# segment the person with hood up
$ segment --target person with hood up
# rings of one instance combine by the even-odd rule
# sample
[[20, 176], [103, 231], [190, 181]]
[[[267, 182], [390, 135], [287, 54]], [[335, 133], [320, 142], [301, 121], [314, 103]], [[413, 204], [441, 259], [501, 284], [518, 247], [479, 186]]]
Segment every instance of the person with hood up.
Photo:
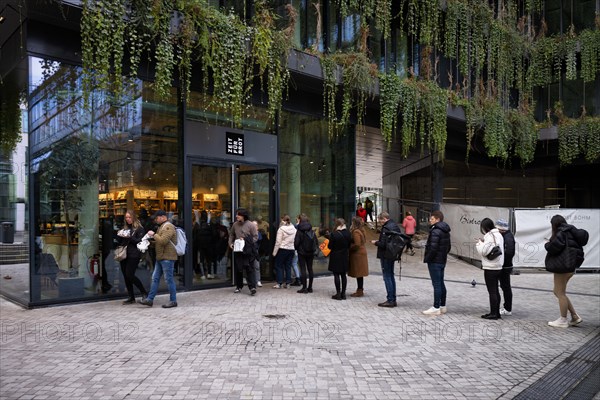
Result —
[[273, 287], [277, 289], [282, 288], [284, 275], [286, 280], [283, 287], [286, 288], [291, 285], [291, 272], [292, 264], [295, 253], [294, 242], [297, 230], [291, 222], [290, 216], [286, 214], [281, 219], [280, 227], [277, 232], [275, 245], [272, 254], [275, 259], [276, 276], [277, 284]]
[[446, 299], [447, 293], [444, 281], [444, 272], [447, 260], [447, 256], [451, 248], [450, 226], [444, 221], [444, 216], [441, 211], [437, 210], [432, 212], [429, 219], [430, 227], [429, 235], [425, 246], [424, 261], [428, 266], [434, 292], [434, 297], [433, 306], [422, 313], [426, 315], [438, 315], [446, 313]]
[[[566, 288], [568, 282], [574, 274], [575, 270], [580, 267], [584, 260], [584, 254], [583, 247], [587, 244], [589, 237], [588, 232], [583, 229], [579, 229], [572, 225], [568, 224], [563, 216], [559, 215], [554, 215], [551, 220], [552, 233], [545, 246], [547, 253], [545, 261], [546, 269], [554, 274], [554, 287], [553, 291], [558, 300], [559, 304], [560, 316], [557, 320], [548, 322], [549, 326], [564, 328], [577, 325], [582, 322], [582, 318], [578, 315], [566, 294]], [[567, 321], [567, 315], [568, 311], [571, 315], [571, 320]]]
[[407, 242], [405, 252], [409, 252], [410, 250], [410, 255], [413, 256], [415, 255], [414, 247], [412, 245], [412, 240], [414, 235], [416, 231], [416, 225], [417, 227], [416, 221], [412, 215], [410, 211], [407, 211], [403, 220], [402, 225], [405, 231], [405, 235], [411, 238]]
[[[313, 292], [312, 286], [314, 277], [313, 266], [313, 262], [316, 251], [318, 248], [318, 240], [307, 215], [305, 214], [301, 214], [298, 216], [299, 222], [297, 226], [297, 231], [294, 242], [294, 246], [298, 254], [298, 264], [300, 269], [302, 288], [296, 292], [305, 294]], [[307, 284], [307, 269], [308, 271], [308, 287]]]

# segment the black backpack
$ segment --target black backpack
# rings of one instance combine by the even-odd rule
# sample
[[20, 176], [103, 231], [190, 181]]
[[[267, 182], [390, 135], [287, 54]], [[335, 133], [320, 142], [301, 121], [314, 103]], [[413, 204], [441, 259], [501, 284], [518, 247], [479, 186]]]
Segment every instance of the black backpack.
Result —
[[318, 240], [313, 230], [308, 231], [301, 231], [303, 234], [301, 238], [301, 246], [304, 253], [303, 254], [317, 256], [319, 248], [318, 244]]
[[392, 231], [387, 230], [384, 234], [386, 244], [384, 254], [384, 259], [396, 260], [400, 260], [403, 250], [406, 244], [405, 235], [400, 232]]

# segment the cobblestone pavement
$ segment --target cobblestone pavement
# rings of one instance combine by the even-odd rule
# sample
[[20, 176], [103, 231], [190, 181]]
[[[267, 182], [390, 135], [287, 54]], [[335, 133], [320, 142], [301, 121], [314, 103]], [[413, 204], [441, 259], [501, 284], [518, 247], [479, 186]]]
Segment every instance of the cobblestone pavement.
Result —
[[[276, 290], [265, 284], [254, 298], [246, 290], [236, 295], [231, 287], [178, 294], [178, 308], [164, 309], [159, 306], [169, 301], [167, 295], [158, 296], [153, 308], [136, 305], [122, 306], [120, 300], [28, 310], [0, 299], [0, 399], [436, 399], [507, 399], [518, 395], [600, 333], [600, 274], [576, 274], [567, 290], [576, 309], [585, 321], [579, 326], [566, 329], [548, 327], [547, 322], [558, 317], [558, 304], [552, 292], [552, 274], [531, 272], [513, 276], [514, 298], [513, 315], [498, 321], [481, 320], [480, 315], [488, 312], [488, 298], [481, 270], [453, 258], [447, 265], [448, 314], [428, 317], [420, 313], [432, 304], [432, 287], [420, 252], [404, 259], [401, 279], [397, 281], [399, 307], [391, 309], [376, 307], [386, 296], [378, 262], [370, 253], [371, 275], [365, 279], [365, 297], [333, 301], [333, 277], [316, 278], [313, 294], [297, 294], [294, 289]], [[348, 279], [350, 293], [356, 288], [355, 279]], [[470, 283], [474, 278], [478, 283], [474, 288]]]

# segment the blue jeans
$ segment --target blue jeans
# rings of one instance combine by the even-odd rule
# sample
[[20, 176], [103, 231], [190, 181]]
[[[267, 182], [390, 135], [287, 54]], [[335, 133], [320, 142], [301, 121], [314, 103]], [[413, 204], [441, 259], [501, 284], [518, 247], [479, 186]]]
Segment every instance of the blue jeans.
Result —
[[383, 278], [387, 293], [387, 302], [396, 302], [396, 286], [394, 272], [394, 268], [395, 260], [384, 259], [382, 257], [380, 260], [382, 271]]
[[176, 285], [174, 279], [174, 260], [157, 260], [155, 264], [150, 291], [148, 294], [147, 299], [153, 301], [157, 293], [161, 276], [164, 274], [165, 281], [169, 290], [170, 297], [170, 301], [176, 302]]
[[276, 256], [276, 277], [278, 285], [283, 283], [284, 273], [285, 271], [285, 283], [290, 284], [291, 282], [291, 271], [293, 259], [295, 254], [294, 250], [283, 249], [279, 249]]
[[428, 267], [433, 287], [434, 293], [434, 300], [433, 307], [438, 308], [441, 306], [446, 306], [446, 297], [447, 291], [444, 282], [444, 274], [445, 264], [433, 263], [428, 263]]

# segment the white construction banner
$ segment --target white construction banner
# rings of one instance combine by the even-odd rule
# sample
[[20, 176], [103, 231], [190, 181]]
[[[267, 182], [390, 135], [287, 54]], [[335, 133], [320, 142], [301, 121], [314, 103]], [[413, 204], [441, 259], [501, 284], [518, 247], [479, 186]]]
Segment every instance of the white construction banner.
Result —
[[584, 248], [585, 261], [580, 268], [600, 269], [600, 209], [514, 209], [516, 252], [513, 262], [515, 267], [522, 267], [545, 268], [544, 262], [546, 254], [544, 245], [551, 234], [551, 218], [555, 215], [562, 215], [569, 224], [587, 230], [589, 234], [588, 244]]
[[485, 217], [489, 218], [494, 222], [501, 218], [509, 222], [510, 209], [506, 208], [490, 207], [442, 203], [440, 209], [444, 215], [444, 221], [451, 227], [451, 249], [450, 253], [459, 257], [471, 259], [478, 259], [480, 258], [475, 249], [476, 238], [483, 238], [483, 234], [480, 231], [480, 223]]

